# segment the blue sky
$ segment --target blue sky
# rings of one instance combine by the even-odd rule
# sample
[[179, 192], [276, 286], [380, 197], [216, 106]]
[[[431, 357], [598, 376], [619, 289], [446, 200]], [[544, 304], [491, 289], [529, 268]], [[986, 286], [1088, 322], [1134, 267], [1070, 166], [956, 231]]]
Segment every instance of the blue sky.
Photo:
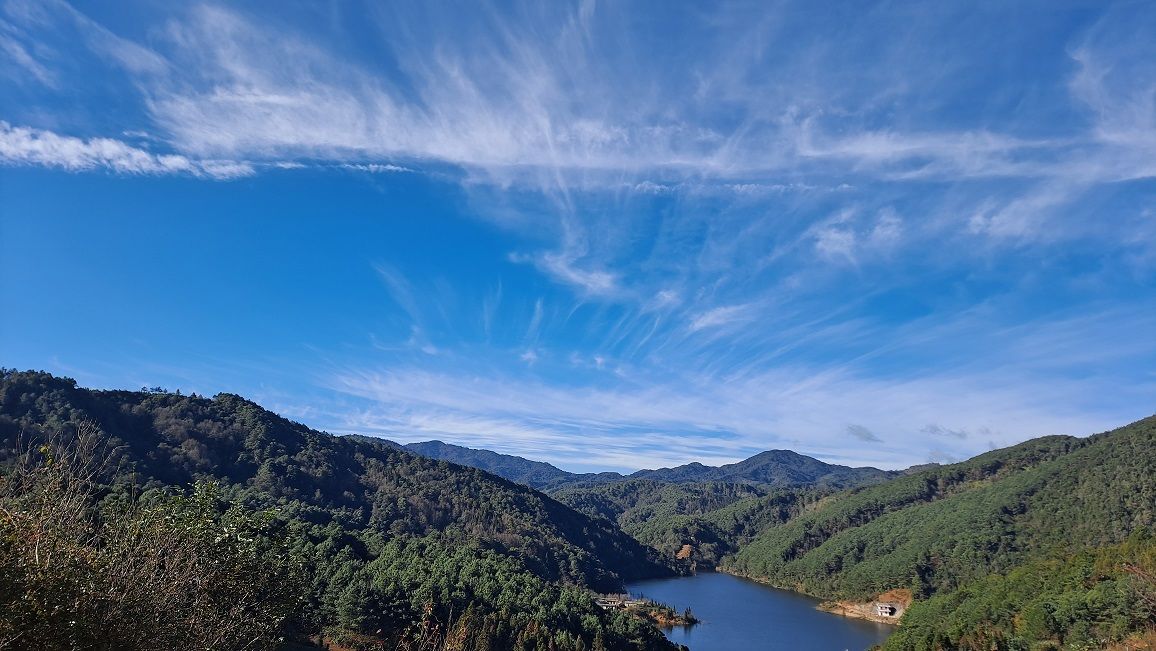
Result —
[[0, 1], [0, 364], [67, 374], [87, 386], [240, 393], [292, 418], [329, 431], [379, 434], [402, 442], [435, 439], [541, 459], [575, 471], [734, 461], [764, 449], [789, 448], [833, 462], [894, 467], [958, 459], [1045, 433], [1089, 434], [1153, 414], [1156, 406], [1156, 5], [1147, 2], [671, 3], [278, 3]]

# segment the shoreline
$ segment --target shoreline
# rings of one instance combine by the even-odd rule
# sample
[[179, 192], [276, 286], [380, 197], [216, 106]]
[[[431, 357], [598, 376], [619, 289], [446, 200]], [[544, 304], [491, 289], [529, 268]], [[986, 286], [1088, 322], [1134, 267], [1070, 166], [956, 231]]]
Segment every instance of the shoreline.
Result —
[[870, 608], [871, 603], [860, 603], [844, 601], [825, 601], [816, 606], [816, 610], [853, 619], [858, 619], [886, 625], [898, 626], [903, 616], [885, 617], [873, 614], [865, 610]]
[[778, 586], [760, 577], [753, 577], [716, 566], [712, 571], [751, 581], [777, 589], [787, 591], [806, 596], [820, 601], [814, 608], [820, 611], [853, 619], [858, 619], [893, 626], [898, 626], [906, 609], [910, 604], [910, 594], [896, 594], [907, 591], [894, 590], [883, 593], [875, 599], [886, 601], [897, 600], [903, 605], [899, 613], [895, 616], [890, 617], [882, 616], [872, 613], [871, 609], [876, 601], [862, 602], [828, 599], [797, 589]]

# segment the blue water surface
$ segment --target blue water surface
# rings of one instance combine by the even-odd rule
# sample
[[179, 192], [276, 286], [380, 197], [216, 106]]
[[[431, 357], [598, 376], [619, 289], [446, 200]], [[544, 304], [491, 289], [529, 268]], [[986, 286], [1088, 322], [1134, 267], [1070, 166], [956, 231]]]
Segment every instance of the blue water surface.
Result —
[[644, 597], [670, 605], [680, 612], [689, 607], [701, 623], [690, 627], [676, 627], [666, 632], [668, 638], [677, 643], [686, 645], [693, 651], [789, 650], [842, 651], [861, 651], [881, 642], [894, 630], [894, 626], [846, 618], [817, 610], [818, 600], [793, 592], [780, 590], [722, 573], [703, 573], [695, 576], [654, 580], [630, 584], [627, 588], [631, 595]]

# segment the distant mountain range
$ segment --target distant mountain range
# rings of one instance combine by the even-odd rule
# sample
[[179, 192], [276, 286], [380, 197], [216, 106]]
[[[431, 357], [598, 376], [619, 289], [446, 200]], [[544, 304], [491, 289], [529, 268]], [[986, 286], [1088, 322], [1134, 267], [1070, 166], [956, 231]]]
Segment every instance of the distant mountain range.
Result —
[[[736, 463], [714, 467], [696, 463], [631, 473], [570, 473], [544, 462], [433, 441], [406, 445], [368, 436], [331, 436], [278, 416], [239, 396], [222, 393], [211, 399], [157, 391], [98, 391], [45, 373], [0, 371], [0, 507], [21, 517], [0, 517], [0, 588], [0, 620], [0, 639], [18, 607], [33, 618], [68, 610], [17, 595], [82, 603], [87, 589], [67, 565], [68, 580], [46, 581], [41, 592], [11, 581], [41, 581], [8, 551], [19, 543], [36, 556], [43, 529], [57, 520], [33, 517], [28, 496], [9, 492], [32, 483], [4, 483], [4, 472], [35, 460], [49, 470], [68, 457], [67, 437], [93, 427], [107, 444], [98, 493], [101, 509], [134, 504], [145, 515], [191, 493], [191, 486], [214, 486], [220, 497], [199, 506], [210, 520], [207, 541], [234, 540], [230, 513], [247, 513], [263, 521], [258, 548], [301, 562], [296, 592], [306, 597], [286, 619], [303, 634], [339, 635], [389, 648], [415, 626], [454, 627], [472, 649], [520, 648], [674, 650], [657, 629], [627, 613], [599, 608], [591, 591], [621, 591], [624, 581], [713, 568], [855, 606], [868, 606], [884, 594], [909, 597], [901, 625], [882, 648], [901, 651], [1075, 648], [1137, 649], [1156, 632], [1156, 416], [1085, 438], [1045, 436], [949, 465], [927, 465], [896, 471], [840, 466], [785, 450], [768, 450]], [[92, 565], [90, 578], [142, 555], [111, 556], [103, 537], [87, 536], [70, 562]], [[259, 567], [240, 575], [246, 582], [267, 574]], [[44, 630], [71, 631], [63, 621]], [[24, 456], [20, 442], [35, 442]], [[1132, 646], [1104, 646], [1113, 639]]]
[[747, 483], [773, 488], [797, 487], [848, 488], [880, 482], [902, 475], [903, 471], [886, 471], [870, 467], [851, 467], [826, 463], [788, 450], [771, 450], [759, 453], [745, 460], [715, 467], [695, 462], [671, 468], [640, 470], [629, 475], [612, 472], [592, 473], [571, 473], [544, 462], [529, 460], [521, 457], [433, 441], [400, 445], [391, 441], [387, 443], [428, 458], [446, 461], [479, 469], [534, 488], [549, 492], [570, 488], [639, 479], [681, 484], [705, 482]]
[[775, 487], [816, 486], [835, 488], [846, 488], [883, 481], [901, 475], [899, 471], [886, 471], [871, 467], [851, 467], [826, 463], [788, 450], [769, 450], [755, 455], [745, 460], [716, 467], [693, 463], [671, 468], [638, 471], [629, 476], [635, 479], [646, 479], [678, 483], [721, 481], [736, 483], [752, 483]]
[[467, 448], [438, 441], [405, 444], [401, 449], [429, 458], [446, 461], [479, 469], [539, 490], [554, 490], [560, 487], [577, 483], [598, 483], [621, 480], [623, 476], [614, 472], [596, 473], [573, 473], [562, 470], [548, 463], [530, 460], [512, 455], [501, 454], [487, 450]]

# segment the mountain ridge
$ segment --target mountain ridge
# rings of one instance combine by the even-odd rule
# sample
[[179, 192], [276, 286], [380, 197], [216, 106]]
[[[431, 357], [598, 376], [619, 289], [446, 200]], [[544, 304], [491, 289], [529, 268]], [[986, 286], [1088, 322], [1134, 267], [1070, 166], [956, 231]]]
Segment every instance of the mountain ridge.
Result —
[[[648, 480], [679, 484], [709, 482], [748, 483], [775, 488], [802, 486], [837, 489], [848, 488], [887, 480], [904, 474], [907, 470], [889, 471], [867, 466], [855, 467], [833, 464], [790, 450], [766, 450], [734, 463], [710, 466], [694, 461], [679, 466], [640, 470], [627, 474], [607, 471], [599, 473], [575, 473], [563, 470], [549, 463], [494, 451], [451, 444], [438, 440], [401, 444], [382, 438], [389, 445], [427, 457], [473, 467], [531, 487], [551, 493], [559, 490], [633, 480]], [[376, 438], [362, 435], [347, 435], [368, 440]]]
[[[349, 648], [392, 648], [415, 627], [459, 625], [489, 651], [526, 644], [530, 648], [591, 649], [601, 639], [607, 648], [650, 650], [673, 648], [658, 630], [625, 614], [599, 609], [591, 592], [621, 591], [624, 581], [675, 574], [672, 565], [607, 521], [587, 516], [538, 491], [474, 468], [426, 458], [385, 443], [331, 435], [285, 419], [240, 396], [223, 392], [212, 398], [159, 391], [90, 390], [47, 373], [0, 370], [0, 482], [27, 457], [51, 464], [57, 453], [90, 429], [110, 456], [101, 461], [96, 509], [177, 494], [208, 484], [233, 508], [267, 514], [281, 539], [275, 543], [296, 561], [302, 583], [293, 627], [304, 634], [344, 635]], [[8, 527], [18, 521], [0, 517], [0, 583], [22, 570], [8, 543], [30, 539]], [[2, 613], [19, 605], [11, 600], [18, 591], [0, 590], [0, 632], [7, 623]], [[376, 635], [378, 646], [358, 646]]]
[[739, 461], [718, 466], [709, 466], [696, 462], [670, 468], [637, 471], [628, 476], [633, 479], [646, 479], [679, 483], [688, 482], [719, 481], [738, 483], [755, 483], [772, 487], [809, 486], [847, 488], [900, 476], [903, 471], [886, 471], [871, 467], [853, 467], [827, 463], [791, 450], [774, 449], [761, 452]]
[[[108, 437], [115, 477], [105, 489], [109, 507], [138, 495], [178, 494], [207, 480], [221, 486], [220, 495], [235, 506], [275, 510], [288, 547], [309, 569], [304, 621], [362, 635], [397, 633], [429, 616], [445, 625], [455, 613], [474, 612], [481, 622], [472, 628], [501, 648], [512, 648], [517, 639], [561, 639], [562, 649], [588, 649], [601, 634], [608, 648], [669, 649], [657, 631], [598, 608], [588, 590], [620, 590], [621, 580], [708, 566], [819, 597], [869, 602], [890, 589], [909, 589], [915, 600], [884, 648], [909, 650], [1019, 648], [1112, 640], [1156, 626], [1156, 580], [1156, 520], [1156, 416], [1088, 437], [1044, 436], [948, 465], [926, 465], [895, 472], [833, 465], [787, 450], [768, 450], [736, 463], [714, 467], [693, 463], [623, 475], [566, 473], [549, 464], [435, 441], [404, 446], [377, 437], [331, 435], [285, 419], [238, 395], [223, 393], [211, 398], [158, 391], [93, 391], [47, 373], [0, 371], [0, 472], [19, 457], [18, 443], [91, 423]], [[551, 495], [470, 465], [419, 455], [419, 450], [490, 464], [535, 482], [575, 476], [593, 479], [562, 484]], [[30, 540], [0, 529], [0, 541]], [[31, 449], [51, 464], [51, 447]]]

